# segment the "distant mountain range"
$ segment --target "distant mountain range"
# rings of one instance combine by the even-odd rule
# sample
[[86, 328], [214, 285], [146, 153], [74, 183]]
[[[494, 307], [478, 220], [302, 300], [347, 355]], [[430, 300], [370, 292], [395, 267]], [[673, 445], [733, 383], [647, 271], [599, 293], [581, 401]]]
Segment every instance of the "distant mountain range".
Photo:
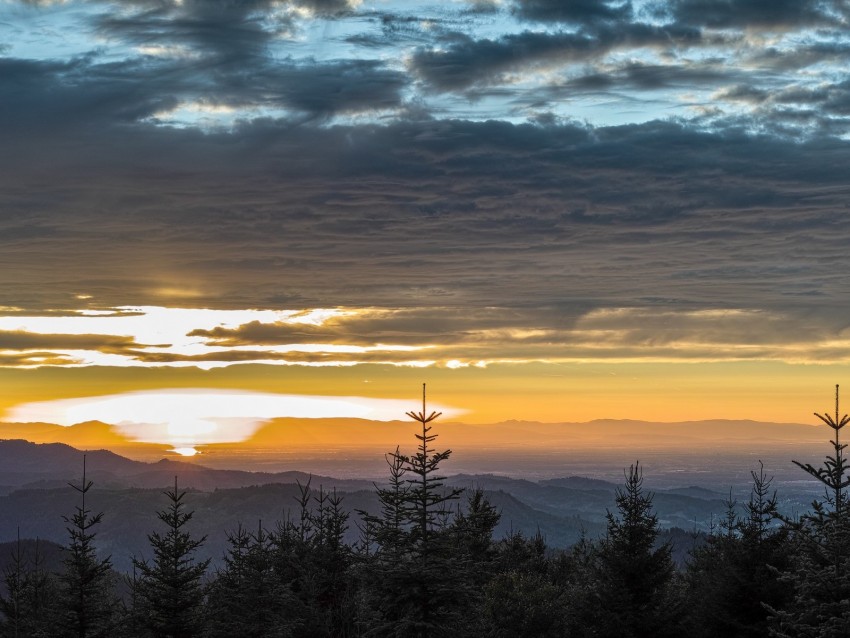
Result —
[[[66, 483], [80, 481], [85, 453], [88, 478], [96, 484], [86, 504], [95, 512], [104, 511], [104, 518], [97, 535], [100, 551], [111, 554], [118, 569], [128, 569], [131, 555], [145, 555], [148, 534], [159, 526], [155, 513], [165, 505], [161, 489], [173, 485], [176, 476], [180, 488], [190, 490], [189, 504], [196, 511], [190, 527], [198, 535], [208, 535], [205, 554], [218, 560], [226, 549], [226, 533], [241, 524], [251, 527], [261, 524], [271, 528], [294, 508], [299, 483], [342, 493], [347, 511], [378, 511], [373, 482], [361, 479], [345, 479], [294, 472], [272, 473], [214, 469], [197, 464], [165, 459], [151, 463], [128, 459], [106, 450], [82, 451], [61, 443], [37, 444], [20, 440], [1, 440], [0, 445], [0, 542], [13, 541], [19, 528], [23, 538], [38, 538], [64, 543], [67, 534], [62, 516], [71, 515], [79, 497]], [[614, 494], [618, 484], [593, 478], [575, 476], [536, 481], [489, 474], [459, 474], [446, 478], [446, 486], [483, 489], [488, 498], [503, 513], [497, 536], [513, 530], [532, 535], [539, 530], [553, 547], [569, 546], [584, 534], [593, 537], [603, 532], [606, 512], [614, 509]], [[726, 494], [701, 487], [678, 487], [671, 489], [654, 489], [654, 504], [662, 527], [705, 530], [724, 513]], [[350, 542], [358, 538], [357, 516], [353, 513], [348, 532]], [[678, 538], [690, 538], [685, 532], [679, 532]]]
[[[628, 420], [603, 420], [580, 423], [545, 423], [522, 421], [507, 421], [495, 424], [437, 423], [435, 430], [440, 435], [440, 445], [457, 451], [494, 450], [566, 450], [595, 448], [672, 450], [676, 449], [745, 447], [762, 448], [796, 444], [808, 446], [826, 442], [829, 436], [824, 427], [791, 423], [769, 423], [744, 420], [715, 420], [663, 423]], [[206, 456], [206, 464], [227, 463], [227, 457], [292, 453], [305, 450], [344, 451], [370, 451], [380, 454], [412, 440], [416, 425], [410, 421], [385, 422], [346, 418], [305, 419], [281, 418], [270, 420], [245, 441], [221, 444], [197, 446]], [[167, 444], [138, 443], [122, 434], [120, 427], [94, 421], [66, 427], [47, 423], [0, 423], [0, 439], [21, 439], [37, 443], [60, 442], [82, 449], [108, 449], [122, 455], [141, 460], [155, 460], [173, 453]]]

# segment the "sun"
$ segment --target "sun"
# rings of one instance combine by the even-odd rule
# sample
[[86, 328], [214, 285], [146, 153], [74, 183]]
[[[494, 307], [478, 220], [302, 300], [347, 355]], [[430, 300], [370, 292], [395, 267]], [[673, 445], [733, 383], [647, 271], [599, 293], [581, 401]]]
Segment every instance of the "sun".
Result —
[[199, 454], [198, 450], [193, 447], [177, 447], [169, 451], [184, 457], [192, 457]]

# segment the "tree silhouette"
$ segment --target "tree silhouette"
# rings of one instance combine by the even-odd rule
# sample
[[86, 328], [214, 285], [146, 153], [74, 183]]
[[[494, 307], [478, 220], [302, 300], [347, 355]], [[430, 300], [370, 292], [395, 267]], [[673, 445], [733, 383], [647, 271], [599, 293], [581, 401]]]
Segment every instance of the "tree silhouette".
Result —
[[184, 497], [187, 493], [178, 491], [176, 476], [173, 490], [163, 492], [169, 502], [168, 508], [157, 513], [158, 518], [166, 525], [166, 533], [153, 532], [148, 537], [154, 556], [152, 563], [134, 558], [133, 563], [140, 573], [139, 586], [141, 613], [146, 628], [155, 636], [163, 638], [193, 638], [201, 635], [204, 623], [204, 587], [201, 581], [211, 560], [195, 561], [194, 554], [203, 544], [206, 538], [194, 539], [184, 528], [194, 513], [185, 511]]
[[833, 431], [832, 452], [826, 456], [822, 468], [793, 461], [799, 467], [824, 486], [825, 496], [823, 501], [815, 500], [812, 504], [812, 512], [802, 515], [798, 521], [787, 521], [798, 548], [793, 557], [791, 567], [782, 574], [784, 582], [793, 587], [794, 600], [782, 610], [772, 609], [772, 634], [783, 637], [814, 636], [826, 638], [850, 635], [850, 513], [847, 506], [847, 488], [850, 484], [844, 451], [847, 446], [840, 441], [841, 430], [850, 422], [850, 415], [839, 416], [839, 385], [835, 386], [835, 413], [814, 414]]
[[[56, 604], [58, 597], [56, 578], [45, 570], [39, 540], [22, 542], [19, 530], [9, 566], [4, 570], [3, 581], [5, 592], [0, 598], [0, 611], [4, 617], [0, 624], [0, 637], [11, 638], [50, 636], [55, 622]], [[31, 547], [33, 555], [31, 561], [26, 553]]]
[[80, 503], [72, 517], [62, 517], [68, 524], [69, 543], [65, 548], [67, 554], [64, 562], [65, 570], [61, 577], [60, 614], [61, 635], [82, 638], [110, 636], [115, 626], [117, 605], [112, 592], [112, 574], [110, 557], [100, 560], [96, 556], [94, 541], [96, 534], [92, 529], [102, 521], [103, 512], [93, 515], [86, 505], [86, 496], [94, 484], [86, 478], [86, 458], [84, 454], [82, 482], [78, 485], [68, 483], [80, 496]]
[[229, 550], [223, 559], [224, 563], [209, 591], [210, 625], [207, 635], [211, 638], [230, 638], [237, 635], [243, 638], [273, 638], [289, 636], [292, 632], [292, 620], [287, 614], [292, 605], [286, 603], [293, 597], [276, 576], [271, 556], [272, 548], [269, 533], [264, 530], [260, 521], [255, 532], [250, 532], [240, 524], [234, 532], [228, 534]]
[[653, 494], [644, 492], [642, 470], [637, 462], [627, 470], [625, 486], [617, 489], [615, 497], [618, 515], [607, 512], [607, 536], [602, 540], [598, 553], [598, 576], [599, 598], [603, 605], [598, 620], [598, 636], [634, 637], [678, 635], [674, 625], [676, 608], [671, 583], [675, 571], [669, 543], [656, 548], [655, 544], [659, 533], [658, 520], [652, 508]]
[[768, 607], [782, 607], [788, 599], [789, 588], [780, 581], [778, 570], [788, 568], [790, 549], [787, 528], [775, 525], [779, 518], [776, 493], [771, 491], [772, 479], [765, 476], [763, 465], [760, 460], [758, 471], [751, 471], [752, 485], [749, 500], [743, 505], [744, 515], [739, 517], [731, 500], [726, 520], [721, 522], [720, 533], [710, 535], [705, 545], [693, 550], [685, 576], [688, 587], [689, 616], [687, 624], [687, 634], [696, 638], [710, 638], [716, 636], [736, 636], [742, 638], [755, 638], [768, 635]]
[[371, 586], [370, 599], [374, 609], [369, 615], [368, 635], [425, 638], [444, 635], [455, 627], [460, 611], [471, 595], [465, 582], [461, 563], [453, 560], [453, 535], [446, 529], [453, 512], [452, 505], [463, 491], [459, 489], [445, 489], [439, 466], [451, 456], [451, 450], [435, 451], [432, 446], [438, 435], [432, 433], [432, 422], [440, 416], [439, 412], [427, 412], [426, 387], [423, 383], [422, 412], [411, 411], [406, 415], [422, 427], [415, 436], [420, 445], [413, 456], [401, 455], [398, 450], [386, 456], [390, 471], [390, 487], [377, 490], [382, 509], [380, 517], [366, 517], [366, 525], [378, 549], [373, 559], [378, 566], [369, 580]]

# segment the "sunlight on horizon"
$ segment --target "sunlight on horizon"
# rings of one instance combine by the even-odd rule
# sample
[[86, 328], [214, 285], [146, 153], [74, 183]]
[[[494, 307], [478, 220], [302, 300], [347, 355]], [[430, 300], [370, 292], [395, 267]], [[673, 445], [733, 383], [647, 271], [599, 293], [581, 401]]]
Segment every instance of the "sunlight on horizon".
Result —
[[[170, 444], [179, 455], [191, 456], [195, 445], [239, 442], [248, 439], [264, 424], [273, 418], [333, 418], [342, 417], [386, 421], [403, 419], [406, 412], [417, 406], [409, 400], [381, 399], [352, 396], [318, 396], [195, 388], [191, 389], [141, 391], [91, 397], [25, 403], [11, 408], [4, 419], [19, 422], [44, 422], [67, 426], [90, 421], [99, 421], [116, 426], [120, 433], [137, 442]], [[438, 405], [428, 407], [452, 417], [461, 414], [464, 410]]]

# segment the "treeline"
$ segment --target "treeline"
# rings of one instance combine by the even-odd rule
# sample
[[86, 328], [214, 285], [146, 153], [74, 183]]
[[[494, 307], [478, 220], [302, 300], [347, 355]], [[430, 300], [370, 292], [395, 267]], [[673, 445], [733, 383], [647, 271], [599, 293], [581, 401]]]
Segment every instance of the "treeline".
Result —
[[[109, 558], [99, 558], [95, 551], [96, 529], [104, 514], [87, 510], [86, 496], [92, 486], [84, 470], [77, 505], [68, 517], [63, 569], [56, 573], [48, 569], [39, 553], [17, 553], [3, 575], [5, 590], [0, 600], [0, 636], [171, 638], [453, 637], [536, 638], [554, 637], [647, 638], [680, 637], [834, 637], [850, 635], [850, 483], [840, 433], [850, 417], [839, 417], [837, 391], [835, 415], [818, 415], [833, 431], [832, 449], [821, 467], [797, 464], [826, 487], [824, 500], [814, 502], [811, 511], [793, 519], [779, 515], [776, 496], [761, 466], [752, 473], [752, 491], [742, 509], [730, 500], [725, 515], [681, 570], [674, 565], [670, 543], [659, 543], [659, 525], [638, 462], [628, 469], [601, 539], [584, 539], [568, 550], [551, 550], [543, 537], [512, 533], [496, 539], [493, 533], [500, 516], [479, 489], [465, 493], [445, 486], [439, 470], [451, 451], [437, 451], [431, 425], [438, 413], [408, 412], [422, 427], [415, 454], [387, 453], [389, 480], [376, 490], [381, 510], [350, 518], [337, 494], [304, 485], [292, 514], [275, 524], [236, 525], [229, 535], [229, 549], [215, 572], [195, 555], [206, 539], [188, 534], [186, 524], [192, 517], [177, 483], [165, 493], [158, 528], [149, 535], [151, 559], [133, 558], [133, 573], [117, 575]], [[342, 539], [352, 524], [359, 530], [359, 540], [351, 545]]]

